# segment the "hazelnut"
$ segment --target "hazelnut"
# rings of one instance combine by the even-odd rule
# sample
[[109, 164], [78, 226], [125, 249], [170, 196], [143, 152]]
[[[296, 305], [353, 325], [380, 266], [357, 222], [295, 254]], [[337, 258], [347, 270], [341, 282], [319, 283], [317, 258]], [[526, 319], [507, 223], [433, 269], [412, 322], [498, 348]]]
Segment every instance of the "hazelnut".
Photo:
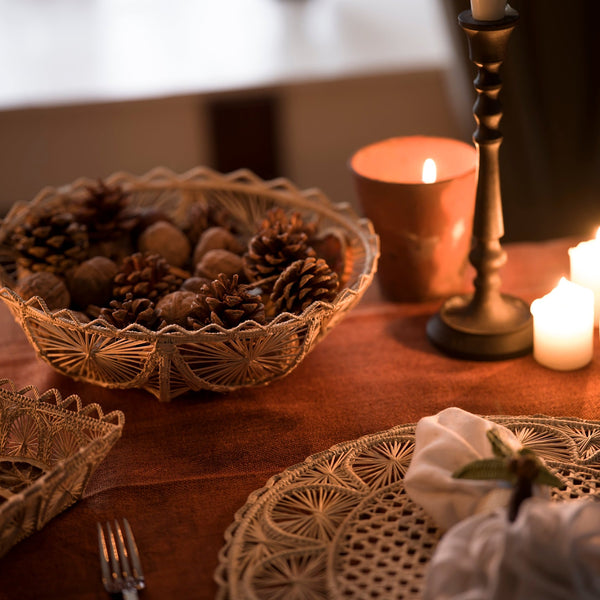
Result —
[[214, 249], [224, 249], [232, 252], [236, 254], [241, 254], [244, 250], [244, 248], [237, 238], [228, 230], [222, 227], [215, 226], [205, 230], [200, 237], [193, 254], [193, 263], [198, 264], [207, 252]]
[[181, 291], [189, 291], [199, 293], [204, 285], [209, 284], [214, 280], [204, 277], [190, 277], [184, 281], [180, 287]]
[[214, 281], [221, 272], [229, 277], [237, 273], [239, 274], [243, 273], [243, 259], [242, 257], [227, 250], [221, 249], [214, 249], [208, 251], [196, 266], [194, 276], [205, 277]]
[[39, 271], [26, 276], [17, 283], [16, 291], [23, 299], [27, 300], [35, 296], [39, 296], [43, 299], [50, 310], [62, 309], [67, 308], [70, 304], [70, 295], [66, 285], [62, 279], [51, 273], [46, 271]]
[[118, 263], [124, 258], [134, 253], [135, 249], [131, 239], [127, 237], [122, 236], [117, 239], [103, 240], [90, 245], [89, 252], [90, 256], [104, 256]]
[[159, 208], [154, 206], [139, 206], [129, 205], [124, 208], [121, 213], [121, 218], [126, 221], [129, 220], [134, 223], [134, 231], [140, 232], [159, 221], [165, 221], [170, 222], [169, 218], [165, 212]]
[[176, 324], [181, 326], [185, 326], [186, 322], [196, 298], [196, 293], [189, 291], [176, 291], [166, 295], [160, 299], [156, 306], [156, 312], [161, 327], [171, 324]]
[[102, 306], [108, 303], [112, 297], [113, 278], [116, 274], [118, 269], [116, 264], [108, 258], [101, 256], [96, 256], [84, 262], [76, 268], [70, 280], [70, 289], [73, 302], [75, 306], [85, 309], [88, 305], [93, 304]]
[[29, 276], [36, 272], [32, 270], [21, 265], [17, 265], [16, 271], [15, 273], [15, 277], [17, 281], [21, 281], [25, 279]]
[[141, 233], [138, 242], [138, 248], [140, 252], [157, 253], [164, 257], [170, 265], [177, 267], [183, 267], [189, 258], [191, 253], [191, 246], [187, 237], [180, 229], [168, 222], [164, 221], [158, 221], [147, 228]]
[[346, 256], [346, 249], [347, 243], [342, 231], [332, 229], [322, 232], [320, 236], [311, 240], [311, 247], [315, 250], [317, 257], [322, 258], [326, 261], [332, 270], [337, 273], [340, 278], [344, 272]]

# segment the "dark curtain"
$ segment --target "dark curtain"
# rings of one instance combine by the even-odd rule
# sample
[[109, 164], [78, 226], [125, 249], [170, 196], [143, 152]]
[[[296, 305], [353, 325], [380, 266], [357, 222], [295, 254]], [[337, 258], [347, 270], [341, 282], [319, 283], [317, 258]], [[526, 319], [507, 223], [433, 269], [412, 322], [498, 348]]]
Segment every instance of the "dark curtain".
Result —
[[[510, 40], [508, 55], [501, 71], [503, 86], [500, 98], [505, 112], [500, 127], [505, 138], [500, 151], [501, 182], [506, 235], [503, 240], [536, 240], [569, 235], [591, 236], [600, 224], [600, 36], [597, 31], [600, 20], [600, 2], [596, 0], [514, 0], [509, 4], [519, 12], [520, 19]], [[476, 71], [467, 58], [466, 37], [457, 24], [457, 15], [470, 6], [468, 0], [440, 0], [446, 8], [449, 25], [464, 56], [464, 63], [471, 79]]]

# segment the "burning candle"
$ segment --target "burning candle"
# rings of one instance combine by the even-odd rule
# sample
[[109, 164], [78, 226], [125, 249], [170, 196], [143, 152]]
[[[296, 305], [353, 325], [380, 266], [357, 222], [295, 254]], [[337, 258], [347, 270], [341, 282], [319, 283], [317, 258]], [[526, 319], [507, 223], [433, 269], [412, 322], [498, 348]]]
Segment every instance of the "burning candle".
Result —
[[506, 0], [471, 0], [471, 9], [474, 20], [493, 21], [502, 19], [504, 17], [506, 4]]
[[475, 202], [477, 153], [474, 146], [458, 140], [426, 136], [408, 136], [385, 139], [359, 149], [350, 159], [350, 166], [358, 199], [366, 217], [371, 220], [381, 241], [381, 253], [377, 276], [383, 295], [389, 300], [404, 302], [432, 300], [468, 290], [468, 254], [471, 248], [472, 228]]
[[591, 361], [593, 353], [594, 309], [594, 293], [589, 289], [562, 278], [557, 286], [549, 293], [531, 304], [534, 332], [534, 346], [533, 355], [536, 361], [549, 368], [557, 370], [573, 370], [583, 367]]
[[431, 158], [427, 158], [423, 164], [422, 175], [422, 179], [423, 183], [435, 183], [437, 178], [437, 167], [435, 161]]
[[600, 317], [600, 226], [596, 234], [596, 238], [592, 240], [581, 242], [575, 247], [568, 250], [570, 261], [570, 278], [573, 282], [588, 288], [594, 292], [595, 300], [595, 325], [597, 325]]

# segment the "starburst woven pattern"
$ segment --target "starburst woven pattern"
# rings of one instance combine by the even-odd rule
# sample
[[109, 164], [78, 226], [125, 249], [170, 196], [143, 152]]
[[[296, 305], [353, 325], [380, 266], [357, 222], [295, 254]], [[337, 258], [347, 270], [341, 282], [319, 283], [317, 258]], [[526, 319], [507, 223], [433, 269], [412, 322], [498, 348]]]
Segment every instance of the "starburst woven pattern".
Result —
[[[421, 598], [427, 567], [441, 534], [420, 507], [411, 502], [404, 490], [403, 478], [413, 456], [415, 425], [405, 425], [342, 444], [316, 455], [272, 478], [265, 487], [252, 493], [228, 530], [215, 577], [219, 584], [219, 600], [265, 599], [340, 600], [371, 598], [400, 600]], [[488, 418], [511, 429], [524, 446], [531, 448], [566, 481], [566, 490], [552, 492], [556, 501], [600, 493], [600, 422], [544, 417], [517, 417], [493, 416]]]
[[50, 390], [42, 394], [32, 387], [17, 391], [9, 381], [0, 379], [0, 557], [4, 555], [14, 544], [42, 527], [51, 519], [80, 498], [90, 477], [120, 436], [124, 421], [124, 415], [119, 411], [104, 415], [97, 403], [84, 406], [78, 396], [73, 396], [63, 399], [57, 390]]
[[[118, 172], [104, 180], [108, 186], [118, 186], [125, 191], [134, 207], [145, 208], [152, 207], [169, 216], [175, 224], [185, 230], [188, 216], [199, 206], [220, 206], [230, 216], [234, 226], [241, 234], [250, 235], [268, 210], [276, 206], [298, 213], [322, 231], [332, 229], [342, 233], [347, 244], [340, 289], [332, 302], [315, 302], [300, 315], [281, 314], [265, 326], [248, 321], [230, 331], [211, 324], [193, 333], [174, 324], [156, 333], [136, 324], [119, 330], [101, 319], [82, 325], [68, 309], [53, 314], [37, 296], [25, 302], [11, 289], [7, 266], [0, 295], [42, 359], [60, 372], [71, 377], [108, 387], [145, 389], [164, 402], [190, 390], [229, 391], [244, 387], [267, 384], [289, 373], [360, 299], [373, 279], [379, 255], [379, 241], [370, 222], [360, 218], [345, 204], [333, 204], [317, 190], [301, 191], [284, 178], [266, 182], [245, 169], [224, 176], [202, 166], [180, 175], [160, 167], [140, 177]], [[23, 220], [32, 208], [58, 204], [67, 197], [77, 195], [96, 182], [80, 179], [60, 189], [46, 188], [31, 203], [15, 205], [0, 226], [0, 267], [10, 262], [10, 252], [5, 256], [7, 232]]]

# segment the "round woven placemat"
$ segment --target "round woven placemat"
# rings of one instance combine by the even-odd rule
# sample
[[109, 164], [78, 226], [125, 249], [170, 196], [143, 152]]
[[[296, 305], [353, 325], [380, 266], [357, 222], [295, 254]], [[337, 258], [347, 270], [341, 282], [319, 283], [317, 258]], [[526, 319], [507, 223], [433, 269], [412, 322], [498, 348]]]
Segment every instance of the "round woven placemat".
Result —
[[[403, 477], [412, 457], [415, 425], [410, 424], [337, 445], [327, 451], [317, 454], [271, 478], [263, 488], [254, 492], [228, 529], [215, 577], [219, 585], [218, 600], [308, 600], [384, 598], [388, 600], [420, 599], [426, 567], [441, 534], [428, 516], [408, 498], [404, 490]], [[600, 422], [538, 416], [494, 416], [486, 418], [510, 428], [524, 446], [532, 449], [560, 474], [568, 486], [564, 491], [554, 493], [554, 499], [576, 498], [595, 492], [600, 488]]]

